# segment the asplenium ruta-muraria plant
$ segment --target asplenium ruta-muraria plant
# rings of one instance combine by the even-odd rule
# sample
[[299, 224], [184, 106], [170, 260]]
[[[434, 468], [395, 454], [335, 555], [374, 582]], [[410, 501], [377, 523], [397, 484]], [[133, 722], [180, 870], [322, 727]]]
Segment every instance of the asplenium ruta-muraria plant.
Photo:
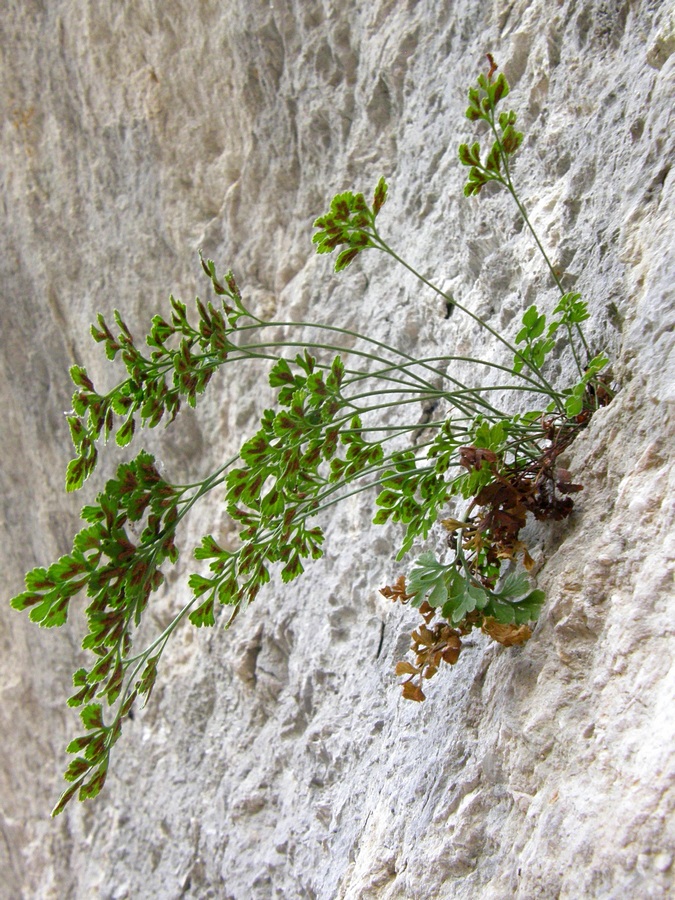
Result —
[[[172, 296], [166, 316], [156, 315], [142, 347], [115, 310], [112, 324], [101, 314], [91, 333], [111, 360], [121, 360], [127, 373], [112, 390], [100, 394], [82, 366], [70, 369], [76, 389], [68, 422], [76, 453], [67, 470], [66, 490], [75, 491], [95, 471], [99, 449], [112, 435], [120, 447], [130, 444], [139, 428], [172, 423], [184, 402], [194, 407], [217, 368], [257, 359], [267, 366], [276, 401], [237, 454], [200, 483], [174, 484], [160, 473], [152, 456], [144, 450], [120, 467], [81, 515], [84, 523], [68, 555], [26, 574], [26, 589], [10, 602], [42, 627], [64, 625], [73, 599], [85, 596], [87, 632], [81, 646], [91, 654], [89, 664], [75, 671], [69, 706], [79, 707], [84, 732], [66, 747], [74, 757], [64, 775], [69, 784], [52, 813], [56, 816], [76, 794], [80, 800], [97, 796], [105, 781], [113, 747], [136, 702], [149, 700], [167, 641], [184, 617], [197, 627], [212, 626], [224, 606], [228, 623], [256, 597], [276, 567], [285, 583], [301, 576], [308, 561], [322, 556], [321, 513], [357, 491], [372, 491], [375, 501], [374, 523], [401, 525], [397, 562], [407, 557], [439, 522], [448, 532], [448, 551], [442, 560], [425, 551], [382, 594], [418, 608], [423, 619], [411, 638], [415, 662], [398, 663], [405, 698], [423, 700], [422, 684], [445, 662], [457, 662], [463, 636], [476, 627], [506, 646], [527, 640], [545, 598], [526, 575], [534, 563], [520, 535], [529, 515], [542, 520], [568, 517], [578, 486], [556, 461], [610, 393], [602, 374], [607, 357], [590, 353], [581, 327], [589, 314], [580, 294], [565, 292], [534, 232], [512, 181], [510, 163], [522, 141], [514, 111], [496, 111], [510, 91], [505, 77], [493, 66], [469, 92], [468, 120], [481, 124], [490, 146], [461, 144], [458, 159], [469, 169], [465, 195], [474, 197], [490, 181], [508, 190], [546, 261], [561, 297], [549, 313], [530, 306], [515, 336], [505, 336], [421, 275], [388, 244], [379, 229], [379, 215], [387, 198], [387, 183], [381, 178], [369, 203], [362, 193], [345, 192], [334, 197], [327, 213], [316, 220], [314, 242], [319, 254], [337, 252], [338, 273], [367, 249], [384, 253], [440, 295], [450, 307], [471, 318], [509, 353], [506, 365], [460, 356], [416, 358], [373, 338], [327, 324], [263, 321], [248, 307], [231, 271], [220, 277], [212, 260], [201, 260], [215, 297], [192, 310]], [[176, 528], [199, 500], [215, 488], [224, 493], [228, 513], [239, 527], [239, 544], [223, 546], [213, 535], [205, 535], [193, 554], [201, 566], [188, 580], [192, 596], [167, 627], [139, 650], [133, 642], [152, 594], [163, 585], [167, 567], [177, 562]], [[578, 375], [562, 387], [551, 382], [546, 361], [553, 350], [570, 353]], [[486, 384], [466, 385], [452, 374], [456, 361], [492, 373]], [[421, 401], [443, 413], [420, 423]], [[498, 404], [515, 392], [520, 399], [517, 414]], [[313, 337], [293, 340], [293, 329], [310, 329]], [[397, 425], [381, 413], [397, 408]]]

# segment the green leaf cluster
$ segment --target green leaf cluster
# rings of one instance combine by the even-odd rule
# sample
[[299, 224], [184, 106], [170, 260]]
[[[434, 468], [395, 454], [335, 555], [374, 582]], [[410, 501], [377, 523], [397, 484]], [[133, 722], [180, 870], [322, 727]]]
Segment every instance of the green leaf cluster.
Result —
[[[545, 598], [542, 591], [533, 589], [525, 574], [508, 574], [499, 590], [491, 590], [477, 583], [469, 573], [459, 568], [456, 561], [449, 565], [441, 564], [431, 552], [421, 555], [415, 562], [407, 582], [407, 594], [412, 595], [411, 606], [420, 607], [425, 600], [431, 608], [439, 609], [442, 616], [454, 625], [468, 629], [480, 626], [486, 617], [493, 618], [501, 624], [525, 624], [536, 621]], [[480, 615], [471, 619], [467, 618], [476, 613]]]
[[[158, 567], [168, 556], [174, 562], [178, 554], [173, 541], [173, 526], [176, 520], [176, 490], [159, 476], [152, 455], [142, 451], [135, 460], [118, 468], [117, 477], [109, 481], [94, 505], [84, 507], [81, 516], [89, 525], [75, 537], [71, 554], [62, 557], [48, 568], [35, 568], [26, 575], [26, 591], [11, 599], [11, 607], [20, 610], [30, 609], [30, 619], [46, 628], [66, 623], [70, 600], [84, 589], [93, 600], [87, 611], [90, 623], [90, 633], [82, 646], [89, 650], [115, 645], [126, 631], [125, 619], [139, 618], [150, 592], [162, 583]], [[129, 533], [127, 523], [139, 521], [146, 511], [150, 514], [138, 545]]]
[[455, 477], [449, 485], [449, 495], [469, 499], [473, 497], [494, 478], [493, 464], [504, 459], [507, 441], [513, 429], [513, 421], [506, 416], [495, 422], [491, 422], [482, 416], [477, 416], [471, 425], [469, 447], [460, 448], [460, 463], [467, 471]]
[[392, 468], [385, 471], [382, 480], [382, 490], [378, 495], [376, 502], [379, 509], [373, 520], [374, 524], [383, 524], [388, 521], [399, 522], [405, 526], [404, 538], [396, 558], [400, 561], [409, 551], [418, 537], [426, 538], [432, 525], [437, 521], [439, 511], [445, 504], [449, 495], [448, 486], [442, 473], [443, 463], [436, 462], [436, 466], [418, 466], [415, 453], [409, 450], [395, 453], [391, 458]]
[[[306, 520], [314, 514], [333, 483], [346, 484], [382, 460], [382, 448], [378, 442], [368, 442], [363, 436], [363, 426], [358, 416], [338, 416], [347, 404], [341, 390], [346, 371], [340, 355], [335, 357], [325, 372], [317, 368], [316, 358], [306, 351], [295, 358], [293, 368], [288, 359], [280, 358], [270, 373], [270, 385], [278, 390], [279, 411], [265, 410], [257, 433], [242, 445], [240, 456], [244, 465], [231, 469], [226, 478], [226, 504], [231, 518], [241, 524], [240, 538], [243, 544], [235, 553], [220, 548], [211, 535], [195, 554], [198, 559], [209, 559], [210, 577], [193, 574], [189, 584], [200, 604], [190, 615], [190, 620], [198, 626], [215, 624], [215, 603], [236, 606], [251, 602], [270, 577], [269, 566], [280, 562], [282, 581], [289, 582], [304, 572], [303, 560], [309, 557], [316, 559], [322, 555], [323, 531], [318, 527], [307, 527]], [[344, 458], [337, 454], [341, 446], [346, 448]]]
[[138, 424], [154, 428], [164, 419], [168, 424], [174, 420], [184, 399], [193, 408], [196, 404], [197, 396], [204, 392], [213, 374], [236, 348], [231, 339], [241, 318], [250, 315], [244, 306], [233, 275], [229, 271], [222, 281], [218, 278], [213, 261], [200, 257], [204, 270], [211, 280], [215, 293], [221, 296], [220, 307], [195, 299], [199, 323], [191, 326], [185, 304], [171, 296], [171, 314], [167, 319], [159, 315], [153, 316], [151, 329], [144, 342], [152, 350], [148, 356], [139, 350], [129, 329], [118, 311], [114, 310], [114, 321], [119, 330], [116, 337], [103, 316], [99, 314], [97, 324], [90, 329], [94, 340], [104, 345], [107, 357], [112, 361], [120, 355], [129, 376], [105, 395], [98, 393], [83, 366], [73, 366], [70, 371], [76, 390], [73, 396], [73, 413], [67, 417], [72, 440], [77, 456], [67, 465], [66, 490], [71, 491], [79, 489], [95, 468], [98, 455], [96, 443], [101, 437], [106, 441], [114, 431], [116, 443], [122, 448], [131, 442]]
[[[165, 577], [160, 568], [165, 560], [175, 563], [179, 554], [174, 542], [180, 492], [161, 478], [152, 456], [143, 450], [132, 462], [121, 465], [94, 504], [83, 508], [81, 515], [87, 525], [74, 539], [72, 552], [46, 568], [35, 568], [25, 576], [26, 590], [9, 601], [15, 610], [30, 610], [29, 618], [44, 627], [60, 626], [66, 622], [70, 601], [84, 591], [89, 600], [86, 612], [88, 630], [81, 647], [94, 655], [91, 667], [78, 669], [74, 677], [76, 691], [68, 700], [69, 707], [90, 704], [95, 697], [105, 697], [109, 706], [115, 704], [122, 692], [132, 646], [132, 630], [139, 625], [151, 593], [162, 585]], [[94, 796], [102, 786], [107, 768], [107, 754], [118, 737], [120, 717], [127, 714], [140, 687], [128, 694], [112, 728], [97, 725], [97, 732], [79, 743], [91, 749], [85, 754], [86, 768], [83, 760], [72, 762], [65, 777], [84, 789], [79, 797]], [[101, 763], [94, 781], [85, 785], [84, 780], [90, 767]], [[84, 726], [91, 728], [93, 706], [83, 711]], [[138, 539], [131, 531], [130, 526], [143, 520], [145, 526]], [[75, 792], [70, 787], [56, 808], [58, 813]], [[105, 765], [101, 762], [102, 746], [105, 750]]]
[[590, 360], [582, 377], [572, 388], [566, 389], [563, 393], [565, 397], [565, 407], [566, 415], [571, 419], [581, 414], [587, 406], [592, 413], [594, 408], [590, 398], [594, 395], [589, 394], [589, 387], [603, 370], [607, 367], [609, 360], [605, 353], [600, 353]]
[[340, 434], [340, 443], [347, 447], [344, 459], [339, 457], [334, 458], [331, 463], [331, 471], [329, 480], [332, 482], [343, 481], [348, 483], [368, 467], [375, 466], [383, 461], [384, 455], [381, 444], [377, 442], [369, 442], [363, 436], [363, 429], [362, 420], [357, 414], [350, 419], [349, 428], [344, 428]]
[[540, 370], [547, 356], [555, 346], [554, 335], [561, 322], [553, 321], [546, 330], [546, 315], [538, 311], [536, 305], [531, 305], [522, 317], [523, 326], [516, 336], [516, 344], [526, 344], [514, 357], [513, 370], [516, 374], [522, 371], [526, 364], [531, 369]]
[[[62, 794], [52, 812], [52, 817], [60, 814], [72, 798], [77, 795], [80, 801], [96, 797], [104, 786], [109, 766], [110, 752], [122, 732], [119, 720], [112, 727], [104, 724], [101, 704], [89, 704], [80, 711], [82, 723], [87, 733], [71, 741], [67, 748], [67, 752], [73, 754], [81, 754], [71, 761], [63, 777], [71, 784]], [[75, 674], [73, 680], [76, 687], [86, 680], [86, 670], [79, 670]]]
[[372, 205], [369, 207], [362, 193], [345, 192], [337, 195], [332, 200], [328, 213], [316, 219], [313, 226], [320, 230], [312, 237], [318, 254], [331, 253], [339, 246], [346, 245], [346, 249], [340, 252], [335, 263], [335, 271], [339, 272], [347, 267], [362, 250], [377, 246], [374, 240], [376, 233], [375, 220], [387, 197], [388, 186], [384, 178], [380, 178], [375, 190]]
[[[579, 329], [581, 324], [589, 318], [587, 305], [575, 291], [563, 294], [553, 311], [554, 318], [547, 324], [546, 314], [540, 312], [536, 305], [530, 306], [523, 316], [521, 329], [516, 336], [516, 344], [524, 344], [523, 348], [518, 350], [514, 356], [513, 371], [518, 375], [526, 365], [533, 371], [541, 369], [548, 355], [555, 347], [557, 331], [564, 327], [567, 331], [570, 346], [575, 353], [574, 329], [581, 335], [584, 351], [588, 348]], [[609, 361], [604, 352], [595, 355], [587, 364], [579, 381], [573, 386], [562, 391], [565, 412], [568, 418], [572, 419], [581, 414], [588, 399], [588, 388], [606, 367]], [[553, 411], [555, 404], [551, 403], [548, 409]]]
[[506, 186], [508, 171], [508, 158], [514, 154], [522, 144], [523, 134], [514, 128], [517, 118], [514, 111], [503, 112], [495, 119], [497, 105], [511, 92], [505, 75], [501, 72], [494, 81], [490, 77], [483, 74], [479, 75], [477, 86], [470, 88], [468, 93], [469, 103], [465, 116], [471, 121], [483, 121], [487, 123], [495, 139], [486, 157], [483, 162], [479, 142], [475, 142], [470, 146], [464, 143], [459, 146], [458, 154], [460, 162], [469, 168], [468, 180], [464, 188], [464, 196], [478, 195], [485, 184], [491, 181], [496, 181]]

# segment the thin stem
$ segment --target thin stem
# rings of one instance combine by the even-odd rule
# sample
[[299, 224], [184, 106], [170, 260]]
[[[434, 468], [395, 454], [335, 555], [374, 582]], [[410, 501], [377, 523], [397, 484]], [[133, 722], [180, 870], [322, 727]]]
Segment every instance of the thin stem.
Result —
[[[420, 363], [447, 362], [465, 362], [476, 365], [479, 365], [505, 372], [510, 376], [515, 375], [533, 386], [533, 392], [543, 392], [550, 396], [550, 392], [546, 389], [541, 387], [541, 384], [528, 376], [522, 372], [514, 373], [513, 369], [493, 362], [471, 357], [448, 355], [442, 355], [444, 356], [424, 357], [409, 363], [397, 364], [391, 367], [393, 369], [402, 370], [406, 369], [410, 366]], [[356, 373], [362, 379], [378, 376], [381, 372], [385, 372], [388, 370], [381, 370], [374, 372]], [[465, 387], [445, 374], [448, 379], [461, 386]], [[359, 380], [355, 377], [353, 381]]]
[[382, 250], [388, 254], [396, 261], [412, 273], [415, 277], [445, 300], [469, 316], [507, 347], [514, 355], [517, 354], [517, 350], [498, 332], [476, 314], [460, 303], [453, 296], [446, 293], [439, 288], [422, 275], [394, 251], [381, 237], [377, 231], [375, 231], [375, 236]]
[[[444, 299], [469, 316], [507, 348], [516, 356], [520, 355], [518, 350], [498, 332], [476, 314], [461, 304], [452, 296], [444, 292], [423, 276], [401, 257], [380, 237], [379, 233], [375, 230], [375, 237], [379, 244], [381, 249], [402, 265], [423, 283]], [[539, 369], [529, 363], [530, 369], [540, 380], [547, 392], [561, 409], [559, 395], [546, 379]]]
[[[266, 327], [301, 327], [314, 328], [340, 334], [366, 342], [413, 363], [418, 363], [415, 358], [382, 342], [350, 330], [333, 326], [308, 322], [267, 322], [259, 325], [246, 326], [238, 332]], [[324, 345], [324, 349], [338, 349], [343, 352], [390, 364], [390, 361], [373, 354], [346, 348], [337, 348], [333, 345]], [[279, 345], [302, 347], [315, 346], [321, 349], [322, 345], [307, 341], [302, 342], [279, 342]], [[443, 376], [445, 373], [424, 365], [422, 367], [429, 370], [432, 374]], [[434, 389], [430, 382], [426, 381], [420, 377], [411, 373], [414, 378]]]
[[[310, 347], [318, 349], [338, 350], [342, 353], [352, 354], [371, 359], [376, 359], [381, 362], [389, 362], [378, 357], [360, 351], [312, 342], [299, 342], [284, 341], [253, 345], [241, 345], [238, 349], [246, 352], [257, 347], [292, 347], [305, 348]], [[391, 364], [383, 371], [392, 370], [400, 370], [404, 367], [409, 368], [416, 365], [420, 365], [463, 389], [469, 396], [473, 396], [474, 402], [486, 409], [491, 409], [477, 394], [457, 380], [448, 375], [441, 370], [434, 369], [420, 361], [408, 356], [408, 364]], [[428, 381], [411, 372], [411, 377], [419, 382], [419, 387], [398, 379], [385, 379], [407, 385], [411, 391], [416, 389], [420, 394], [438, 396], [438, 389]], [[370, 373], [357, 373], [364, 379], [377, 376]], [[458, 408], [463, 412], [468, 412], [469, 410], [458, 404]], [[500, 415], [497, 410], [492, 409], [495, 414]], [[268, 357], [273, 360], [277, 357]], [[253, 354], [249, 355], [254, 358]]]
[[[491, 114], [488, 121], [499, 147], [500, 156], [503, 164], [505, 177], [499, 175], [497, 179], [508, 191], [512, 197], [544, 260], [560, 292], [561, 297], [566, 294], [560, 278], [553, 266], [529, 218], [526, 210], [519, 198], [512, 181], [509, 168], [508, 155], [505, 151], [495, 125], [494, 118], [495, 113], [494, 106], [491, 105]], [[574, 344], [571, 325], [566, 323], [570, 347], [579, 373], [583, 375], [583, 371]], [[578, 334], [587, 352], [588, 350], [583, 333], [578, 323], [576, 323]]]

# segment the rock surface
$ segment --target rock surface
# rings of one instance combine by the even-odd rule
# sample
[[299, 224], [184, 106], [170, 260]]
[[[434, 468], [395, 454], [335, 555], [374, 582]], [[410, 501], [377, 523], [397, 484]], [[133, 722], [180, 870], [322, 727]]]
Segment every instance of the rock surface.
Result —
[[[367, 253], [341, 278], [310, 247], [311, 223], [339, 188], [370, 189], [384, 172], [392, 193], [381, 220], [391, 243], [497, 327], [512, 333], [527, 305], [555, 299], [542, 264], [506, 195], [465, 200], [455, 146], [473, 134], [463, 115], [466, 92], [490, 49], [507, 74], [526, 137], [515, 170], [516, 182], [555, 264], [590, 303], [592, 344], [610, 349], [622, 390], [573, 446], [568, 466], [585, 484], [572, 521], [540, 536], [538, 580], [550, 598], [530, 643], [508, 650], [475, 637], [456, 666], [437, 675], [422, 706], [402, 702], [393, 672], [417, 616], [385, 602], [376, 590], [399, 572], [391, 554], [396, 531], [371, 528], [372, 497], [361, 495], [326, 519], [327, 555], [290, 587], [274, 583], [227, 633], [183, 628], [166, 652], [153, 701], [127, 726], [103, 795], [49, 820], [77, 716], [64, 705], [81, 638], [76, 617], [59, 632], [41, 631], [4, 605], [0, 612], [0, 846], [1, 896], [47, 898], [399, 898], [664, 898], [673, 895], [675, 842], [673, 575], [673, 326], [675, 219], [675, 11], [671, 0], [381, 0], [347, 4], [324, 0], [228, 0], [222, 3], [5, 0], [0, 26], [2, 189], [0, 331], [1, 570], [8, 598], [20, 590], [23, 572], [68, 550], [84, 495], [65, 497], [61, 486], [70, 448], [62, 412], [71, 405], [67, 366], [81, 362], [95, 378], [110, 381], [109, 368], [87, 333], [96, 312], [121, 308], [136, 333], [175, 296], [206, 295], [196, 248], [234, 269], [251, 302], [267, 316], [328, 321], [363, 330], [414, 354], [440, 355], [454, 348], [500, 356], [460, 314], [450, 316], [407, 275]], [[177, 482], [206, 474], [251, 432], [266, 401], [264, 368], [214, 382], [198, 410], [147, 442]], [[229, 527], [217, 496], [195, 514], [186, 541]], [[156, 606], [158, 624], [184, 601], [188, 552], [180, 574]]]

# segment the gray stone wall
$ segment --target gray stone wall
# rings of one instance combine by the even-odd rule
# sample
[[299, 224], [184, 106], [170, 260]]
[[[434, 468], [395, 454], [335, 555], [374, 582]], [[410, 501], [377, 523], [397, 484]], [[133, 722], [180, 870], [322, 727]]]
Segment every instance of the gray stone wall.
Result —
[[[207, 292], [196, 249], [233, 268], [251, 303], [268, 316], [329, 321], [364, 330], [417, 355], [477, 350], [499, 359], [467, 319], [447, 312], [408, 276], [367, 253], [340, 278], [310, 248], [311, 223], [339, 188], [370, 190], [381, 173], [390, 181], [391, 199], [381, 217], [390, 242], [492, 324], [511, 333], [527, 305], [554, 300], [545, 270], [506, 195], [464, 200], [455, 147], [474, 133], [462, 116], [466, 93], [490, 49], [508, 76], [526, 137], [514, 173], [523, 198], [557, 266], [590, 303], [590, 338], [613, 355], [621, 392], [574, 445], [568, 465], [585, 485], [572, 520], [534, 536], [539, 581], [549, 598], [533, 639], [512, 650], [473, 637], [457, 666], [436, 676], [423, 706], [402, 702], [393, 672], [417, 616], [385, 602], [377, 589], [400, 572], [390, 553], [397, 533], [371, 527], [373, 497], [361, 496], [326, 518], [327, 555], [290, 587], [274, 582], [228, 632], [182, 628], [165, 654], [152, 702], [125, 729], [104, 794], [52, 821], [47, 816], [60, 790], [66, 745], [79, 723], [63, 702], [79, 652], [78, 617], [57, 632], [41, 631], [4, 605], [0, 609], [0, 895], [9, 898], [415, 898], [664, 898], [673, 894], [674, 821], [673, 510], [673, 324], [675, 13], [672, 0], [373, 0], [367, 3], [326, 0], [137, 0], [5, 0], [0, 18], [0, 174], [3, 206], [0, 221], [0, 565], [7, 599], [20, 590], [23, 572], [68, 550], [81, 504], [94, 496], [96, 484], [66, 498], [61, 487], [70, 449], [63, 412], [71, 403], [67, 368], [77, 361], [104, 383], [114, 377], [87, 332], [96, 312], [120, 308], [137, 334], [173, 293], [187, 301]], [[265, 367], [220, 375], [197, 410], [146, 442], [176, 482], [208, 473], [250, 433], [267, 400]], [[188, 524], [185, 543], [229, 528], [219, 497], [212, 497]], [[188, 552], [177, 576], [152, 608], [158, 626], [184, 603]]]

